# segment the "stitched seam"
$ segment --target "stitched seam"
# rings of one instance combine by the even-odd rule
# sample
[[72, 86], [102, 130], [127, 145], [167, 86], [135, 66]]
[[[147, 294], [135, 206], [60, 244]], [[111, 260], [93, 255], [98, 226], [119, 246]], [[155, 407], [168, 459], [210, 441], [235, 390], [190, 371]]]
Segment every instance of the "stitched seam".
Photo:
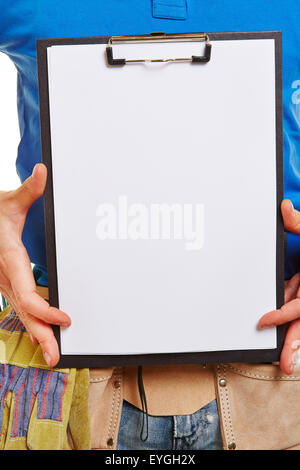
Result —
[[9, 438], [9, 441], [25, 440], [26, 440], [26, 436], [22, 436], [20, 437], [13, 437]]
[[18, 334], [22, 333], [19, 331], [11, 331], [5, 330], [0, 328], [0, 335], [4, 334], [8, 335], [12, 335], [13, 333]]
[[[222, 405], [224, 413], [225, 421], [225, 429], [227, 444], [228, 446], [228, 421], [227, 414], [224, 401], [224, 390], [220, 388], [220, 387], [218, 384], [219, 387], [221, 398]], [[218, 365], [218, 375], [220, 381], [221, 375], [221, 369]]]
[[[228, 405], [227, 407], [225, 406], [224, 397], [224, 387], [220, 387], [219, 382], [220, 379], [223, 378], [223, 375], [221, 375], [221, 369], [219, 365], [217, 366], [218, 376], [218, 387], [222, 405], [222, 407], [224, 414], [224, 420], [223, 418], [224, 423], [226, 439], [227, 443], [226, 441], [227, 446], [228, 446], [230, 439], [230, 433], [228, 427], [229, 425], [227, 413], [228, 413]], [[224, 374], [224, 379], [225, 377], [225, 366], [223, 365]]]
[[157, 2], [156, 5], [157, 6], [170, 7], [174, 9], [182, 9], [186, 10], [186, 6], [184, 5], [174, 5], [167, 3]]
[[[227, 384], [225, 388], [226, 399], [228, 414], [229, 420], [230, 434], [231, 432], [232, 441], [235, 442], [233, 431], [232, 420], [231, 421], [230, 404], [228, 391]], [[224, 366], [224, 378], [226, 381], [226, 370]]]
[[114, 424], [112, 434], [115, 443], [115, 434], [117, 422], [120, 406], [121, 389], [122, 373], [122, 369], [120, 369], [118, 374], [117, 376], [117, 380], [120, 381], [120, 386], [118, 389], [118, 397], [116, 409], [114, 414], [115, 414]]
[[178, 20], [182, 20], [186, 19], [185, 17], [181, 16], [175, 16], [173, 15], [171, 16], [167, 14], [165, 14], [158, 12], [154, 12], [153, 16], [158, 18], [171, 19]]
[[[45, 364], [34, 363], [30, 363], [32, 364], [28, 365], [28, 367], [32, 367], [41, 368], [45, 369], [50, 370]], [[60, 370], [58, 369], [52, 369], [55, 370]]]
[[0, 361], [1, 364], [6, 364], [18, 366], [26, 369], [30, 367], [29, 366], [27, 363], [27, 365], [19, 362], [9, 361]]
[[[223, 421], [224, 423], [226, 438], [226, 440], [228, 440], [228, 436], [227, 421], [226, 411], [224, 405], [223, 395], [223, 391], [219, 385], [219, 383], [221, 376], [220, 366], [218, 364], [217, 368], [218, 378], [218, 387], [221, 401], [222, 407], [222, 409], [224, 413]], [[228, 446], [228, 441], [227, 444]]]
[[6, 329], [1, 329], [1, 326], [0, 329], [0, 338], [1, 336], [1, 335], [5, 335], [12, 336], [13, 334], [18, 335], [18, 336], [22, 334], [23, 336], [24, 334], [28, 336], [29, 339], [29, 335], [27, 331], [20, 331], [22, 330], [15, 331], [17, 330], [12, 331], [4, 330]]
[[[111, 437], [110, 433], [111, 435], [112, 419], [113, 421], [114, 408], [115, 400], [116, 390], [114, 387], [113, 394], [111, 410], [110, 418], [109, 423], [107, 436], [106, 443], [106, 449], [108, 449], [108, 445], [107, 442], [110, 437]], [[111, 379], [113, 384], [113, 379], [114, 379], [116, 375], [115, 368], [114, 370]]]
[[90, 378], [90, 383], [99, 382], [107, 380], [111, 378], [111, 376], [105, 376], [107, 377], [102, 377]]
[[36, 420], [35, 424], [38, 425], [42, 424], [43, 425], [45, 423], [58, 426], [61, 427], [63, 427], [64, 426], [62, 422], [59, 422], [55, 420], [43, 419], [36, 419]]
[[231, 369], [236, 372], [247, 376], [264, 379], [268, 379], [285, 380], [297, 379], [300, 380], [300, 376], [286, 376], [288, 375], [280, 376], [267, 376], [246, 371], [236, 368], [232, 366], [227, 366]]
[[60, 369], [54, 368], [52, 369], [47, 367], [47, 366], [40, 364], [32, 363], [28, 364], [24, 364], [20, 362], [10, 361], [4, 360], [6, 361], [0, 361], [0, 364], [6, 364], [13, 365], [27, 369], [33, 367], [33, 368], [37, 368], [45, 370], [51, 370], [60, 372], [65, 373], [69, 373], [69, 369]]
[[60, 372], [65, 373], [69, 373], [69, 371], [70, 369], [63, 368], [65, 369], [53, 368], [53, 369], [48, 367], [44, 364], [31, 363], [26, 367], [31, 367], [40, 368], [46, 370], [51, 370]]

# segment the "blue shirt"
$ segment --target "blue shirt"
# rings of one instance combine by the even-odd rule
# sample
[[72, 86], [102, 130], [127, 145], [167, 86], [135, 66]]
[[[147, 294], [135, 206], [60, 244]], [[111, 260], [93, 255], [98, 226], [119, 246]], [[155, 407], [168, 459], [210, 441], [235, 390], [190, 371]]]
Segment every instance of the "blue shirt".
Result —
[[[283, 30], [283, 98], [284, 138], [284, 169], [285, 197], [290, 198], [296, 208], [300, 209], [300, 30], [300, 2], [293, 0], [252, 0], [248, 2], [237, 0], [61, 0], [0, 0], [0, 49], [12, 59], [18, 71], [18, 108], [21, 136], [16, 165], [18, 174], [22, 182], [30, 175], [35, 164], [41, 160], [36, 54], [36, 38], [141, 34], [162, 31], [167, 33], [271, 30]], [[33, 205], [28, 214], [23, 234], [23, 240], [32, 262], [36, 264], [36, 278], [40, 284], [47, 285], [43, 202], [41, 198]], [[300, 268], [300, 237], [289, 233], [286, 262], [286, 277], [288, 278]]]

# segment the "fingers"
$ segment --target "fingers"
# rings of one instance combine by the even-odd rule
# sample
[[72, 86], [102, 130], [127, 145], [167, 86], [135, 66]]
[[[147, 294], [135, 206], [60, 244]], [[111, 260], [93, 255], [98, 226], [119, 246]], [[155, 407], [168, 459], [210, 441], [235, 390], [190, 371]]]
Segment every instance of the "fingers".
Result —
[[281, 369], [284, 373], [289, 375], [293, 373], [294, 369], [295, 362], [297, 358], [298, 352], [300, 345], [300, 319], [299, 319], [292, 322], [288, 329], [286, 334], [284, 346], [281, 353], [280, 364]]
[[263, 328], [275, 326], [284, 324], [299, 318], [300, 316], [300, 299], [296, 298], [285, 304], [279, 309], [273, 311], [266, 314], [259, 320], [258, 327], [262, 329]]
[[300, 212], [294, 209], [293, 205], [291, 201], [286, 199], [282, 201], [281, 206], [281, 210], [283, 218], [284, 224], [285, 229], [293, 233], [295, 233], [300, 234]]
[[47, 177], [47, 169], [45, 165], [41, 164], [37, 164], [34, 168], [32, 175], [28, 178], [25, 181], [19, 188], [12, 192], [12, 198], [14, 202], [19, 210], [27, 211], [32, 204], [43, 194], [45, 188]]
[[296, 273], [288, 282], [285, 288], [285, 303], [289, 302], [291, 300], [296, 297], [300, 282], [300, 273]]
[[298, 353], [298, 349], [300, 346], [300, 294], [299, 284], [300, 280], [300, 274], [296, 273], [289, 281], [285, 289], [285, 304], [279, 309], [265, 314], [260, 320], [258, 326], [262, 328], [270, 327], [291, 322], [286, 333], [284, 346], [281, 353], [280, 363], [280, 367], [283, 372], [288, 375], [293, 374], [294, 366]]
[[43, 354], [44, 358], [46, 362], [49, 367], [55, 367], [59, 360], [59, 348], [52, 329], [51, 326], [27, 314], [23, 322], [26, 329], [28, 331], [34, 342], [34, 338], [40, 344]]
[[1, 258], [1, 268], [5, 275], [9, 281], [9, 288], [7, 294], [9, 301], [19, 316], [31, 338], [32, 342], [40, 344], [45, 360], [49, 367], [54, 367], [57, 363], [59, 359], [59, 349], [50, 324], [54, 324], [66, 327], [71, 324], [71, 320], [65, 313], [54, 307], [52, 307], [41, 297], [36, 293], [36, 287], [28, 255], [23, 245], [19, 244], [17, 246], [5, 252]]
[[44, 192], [47, 176], [47, 170], [44, 164], [37, 164], [34, 169], [32, 174], [18, 189], [4, 193], [2, 199], [2, 208], [3, 224], [1, 224], [0, 241], [1, 248], [0, 259], [0, 272], [1, 288], [6, 290], [6, 296], [23, 323], [32, 341], [40, 344], [46, 361], [49, 367], [54, 367], [59, 359], [59, 349], [50, 324], [60, 325], [66, 327], [70, 325], [70, 318], [63, 312], [56, 308], [52, 307], [43, 299], [37, 293], [34, 279], [29, 258], [25, 248], [21, 240], [21, 236], [26, 214], [29, 208]]
[[36, 292], [32, 292], [25, 295], [19, 302], [19, 310], [27, 313], [47, 323], [64, 327], [69, 327], [71, 324], [71, 319], [67, 314], [60, 310], [54, 307], [51, 307], [46, 300], [41, 297]]
[[59, 350], [57, 342], [54, 336], [53, 331], [49, 323], [59, 325], [65, 327], [70, 326], [71, 322], [70, 318], [65, 313], [54, 307], [50, 307], [48, 303], [36, 293], [32, 293], [31, 296], [26, 297], [18, 304], [15, 299], [11, 302], [15, 307], [16, 311], [24, 325], [28, 334], [33, 344], [40, 344], [45, 361], [49, 367], [54, 367], [59, 360]]
[[37, 294], [35, 282], [28, 257], [25, 248], [21, 248], [17, 251], [12, 251], [8, 253], [5, 259], [6, 263], [6, 268], [7, 275], [10, 280], [12, 293], [10, 295], [12, 298], [16, 312], [20, 314], [30, 314], [47, 323], [58, 325], [65, 327], [70, 326], [71, 321], [68, 315], [55, 307], [51, 307], [44, 299]]
[[36, 287], [34, 278], [29, 257], [25, 248], [20, 242], [15, 248], [3, 253], [1, 257], [2, 265], [2, 270], [10, 282], [11, 287], [13, 291], [14, 296], [18, 299], [24, 299], [28, 293], [34, 292]]

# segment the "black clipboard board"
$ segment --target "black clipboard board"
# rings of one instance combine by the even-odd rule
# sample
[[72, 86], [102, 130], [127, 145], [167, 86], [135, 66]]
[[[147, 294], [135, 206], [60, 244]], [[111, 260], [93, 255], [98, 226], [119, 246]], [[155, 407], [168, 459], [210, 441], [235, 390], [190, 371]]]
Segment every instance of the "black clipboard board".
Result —
[[[47, 258], [49, 285], [49, 300], [51, 305], [59, 308], [56, 254], [55, 227], [51, 144], [47, 49], [52, 46], [69, 45], [108, 44], [108, 47], [114, 46], [110, 37], [79, 37], [72, 38], [37, 39], [38, 72], [42, 151], [42, 159], [48, 169], [48, 179], [45, 194], [45, 214]], [[96, 367], [142, 365], [183, 364], [198, 364], [228, 362], [273, 362], [279, 360], [284, 340], [285, 327], [281, 326], [277, 328], [277, 349], [237, 350], [150, 354], [110, 355], [68, 355], [62, 354], [58, 367]], [[276, 257], [277, 309], [284, 304], [284, 231], [280, 209], [280, 204], [283, 198], [283, 141], [282, 118], [282, 48], [280, 31], [241, 32], [207, 33], [210, 41], [260, 39], [273, 39], [275, 43], [275, 78], [276, 100], [276, 121], [277, 207], [278, 212], [276, 242], [277, 246]], [[211, 51], [209, 47], [203, 57], [198, 58], [200, 62], [208, 62]], [[111, 65], [121, 66], [125, 63], [114, 63], [112, 50], [108, 51], [108, 61], [112, 61]], [[57, 341], [61, 346], [60, 331], [59, 327], [53, 326], [54, 331]]]

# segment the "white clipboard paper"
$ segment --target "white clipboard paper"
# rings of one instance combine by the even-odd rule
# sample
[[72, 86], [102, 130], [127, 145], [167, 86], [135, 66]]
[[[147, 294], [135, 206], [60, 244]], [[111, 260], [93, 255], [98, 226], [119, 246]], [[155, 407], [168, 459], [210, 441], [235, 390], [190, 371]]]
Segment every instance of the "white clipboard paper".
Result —
[[127, 61], [141, 59], [204, 57], [208, 43], [196, 41], [146, 41], [135, 43], [108, 43], [117, 66], [108, 64], [106, 54], [109, 37], [49, 39], [37, 40], [43, 162], [49, 170], [45, 201], [45, 212], [50, 302], [68, 313], [72, 319], [72, 326], [63, 332], [54, 327], [61, 354], [60, 366], [95, 367], [114, 365], [225, 362], [269, 362], [278, 360], [283, 341], [283, 328], [257, 331], [257, 323], [261, 315], [283, 305], [283, 228], [279, 208], [283, 196], [282, 159], [281, 32], [249, 32], [245, 33], [209, 33], [211, 59], [194, 64], [190, 61], [133, 63]]

